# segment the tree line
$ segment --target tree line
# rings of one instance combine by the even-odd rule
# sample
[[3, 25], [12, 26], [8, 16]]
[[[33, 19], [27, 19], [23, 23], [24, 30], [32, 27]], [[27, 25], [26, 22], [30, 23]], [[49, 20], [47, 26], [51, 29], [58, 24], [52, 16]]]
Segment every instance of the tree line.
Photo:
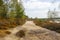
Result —
[[[27, 16], [25, 15], [24, 8], [22, 4], [22, 1], [20, 0], [21, 1], [15, 0], [0, 0], [0, 24], [2, 24], [4, 25], [4, 22], [6, 23], [7, 20], [7, 25], [9, 22], [9, 25], [14, 25], [12, 24], [18, 25], [22, 25], [26, 20]], [[5, 21], [3, 22], [1, 23], [1, 19], [3, 21], [4, 19]]]

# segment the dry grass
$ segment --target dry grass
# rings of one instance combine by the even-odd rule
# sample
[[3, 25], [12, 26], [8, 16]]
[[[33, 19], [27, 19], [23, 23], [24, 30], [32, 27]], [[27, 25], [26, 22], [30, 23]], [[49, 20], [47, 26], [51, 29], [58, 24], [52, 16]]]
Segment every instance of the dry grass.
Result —
[[56, 23], [47, 21], [42, 21], [42, 22], [38, 20], [34, 20], [34, 23], [39, 26], [52, 30], [60, 33], [60, 23]]
[[[9, 30], [9, 29], [17, 27], [18, 25], [16, 22], [16, 20], [6, 19], [0, 19], [0, 37], [3, 37], [7, 35], [8, 34], [10, 34], [10, 32], [8, 31], [5, 30]], [[23, 25], [25, 22], [25, 20], [19, 20], [19, 25]]]
[[24, 37], [25, 35], [25, 31], [24, 30], [21, 30], [15, 34], [17, 35], [15, 36], [20, 37]]
[[16, 25], [17, 27], [19, 22], [19, 25], [23, 25], [26, 21], [21, 19], [19, 19], [18, 23], [17, 20], [5, 19], [0, 19], [0, 30], [3, 29], [4, 30], [16, 27]]
[[12, 32], [10, 32], [6, 30], [0, 30], [0, 37], [3, 37], [11, 33]]

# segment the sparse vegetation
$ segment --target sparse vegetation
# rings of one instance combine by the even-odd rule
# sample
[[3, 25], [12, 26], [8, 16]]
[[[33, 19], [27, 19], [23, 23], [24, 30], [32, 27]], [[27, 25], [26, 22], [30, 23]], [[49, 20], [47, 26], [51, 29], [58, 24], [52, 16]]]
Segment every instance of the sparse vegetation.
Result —
[[[0, 33], [2, 33], [2, 35], [5, 35], [3, 33], [10, 34], [10, 32], [7, 31], [7, 32], [4, 32], [3, 30], [7, 30], [11, 28], [13, 28], [19, 25], [23, 25], [26, 22], [26, 18], [28, 17], [25, 15], [24, 8], [21, 2], [19, 3], [18, 0], [11, 0], [11, 1], [7, 0], [6, 1], [5, 0], [0, 0], [0, 30], [1, 32]], [[9, 1], [9, 3], [6, 2]], [[3, 31], [3, 32], [2, 31]]]
[[[60, 23], [50, 22], [48, 20], [36, 19], [35, 18], [34, 22], [36, 25], [46, 28], [50, 30], [52, 30], [60, 33]], [[41, 20], [42, 20], [42, 21], [41, 22]]]
[[25, 36], [25, 31], [24, 30], [20, 30], [20, 31], [16, 33], [16, 36], [21, 38]]
[[3, 37], [11, 33], [12, 32], [10, 32], [6, 30], [0, 30], [0, 37]]

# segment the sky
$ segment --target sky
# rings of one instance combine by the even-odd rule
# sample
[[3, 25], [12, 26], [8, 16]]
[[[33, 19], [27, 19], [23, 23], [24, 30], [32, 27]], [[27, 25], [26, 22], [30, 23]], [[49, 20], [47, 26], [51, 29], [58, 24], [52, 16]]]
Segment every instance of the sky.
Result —
[[47, 14], [49, 9], [53, 11], [54, 8], [56, 8], [56, 11], [60, 11], [59, 6], [60, 0], [22, 0], [23, 2], [23, 7], [24, 5], [26, 15], [28, 15], [28, 16], [33, 18], [37, 17], [40, 18], [47, 18]]

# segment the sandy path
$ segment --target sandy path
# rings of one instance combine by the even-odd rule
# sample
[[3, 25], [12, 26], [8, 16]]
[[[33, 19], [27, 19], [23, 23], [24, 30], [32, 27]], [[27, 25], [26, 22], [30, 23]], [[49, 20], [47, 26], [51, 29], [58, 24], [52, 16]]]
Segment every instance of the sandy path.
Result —
[[[51, 31], [47, 29], [37, 26], [32, 22], [34, 21], [28, 21], [22, 26], [18, 26], [15, 28], [10, 30], [11, 32], [11, 34], [5, 37], [4, 36], [4, 40], [60, 40], [60, 34], [53, 31]], [[15, 35], [18, 31], [23, 30], [21, 29], [26, 29], [28, 32], [27, 31], [25, 37], [21, 38], [20, 38]]]

